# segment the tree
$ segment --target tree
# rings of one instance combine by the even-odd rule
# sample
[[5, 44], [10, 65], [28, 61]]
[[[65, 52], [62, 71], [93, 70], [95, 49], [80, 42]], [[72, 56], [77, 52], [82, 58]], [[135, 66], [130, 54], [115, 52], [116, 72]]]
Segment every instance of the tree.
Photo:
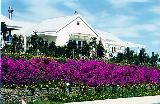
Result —
[[2, 51], [5, 52], [14, 52], [12, 53], [18, 52], [18, 53], [23, 51], [24, 50], [23, 45], [24, 41], [23, 43], [24, 39], [23, 41], [23, 36], [22, 35], [18, 36], [15, 34], [14, 33], [11, 44], [7, 44], [3, 47]]
[[6, 53], [10, 52], [12, 48], [11, 45], [6, 44], [2, 49], [2, 52]]
[[97, 56], [97, 49], [96, 51], [97, 45], [96, 46], [97, 41], [96, 39], [98, 39], [96, 37], [92, 37], [91, 40], [92, 41], [88, 44], [91, 46], [91, 53], [92, 51], [91, 55], [94, 56], [92, 57]]
[[44, 49], [44, 44], [45, 46], [44, 42], [45, 43], [43, 39], [43, 38], [38, 36], [37, 39], [37, 44], [38, 42], [37, 47], [37, 49], [41, 50], [39, 51], [43, 53]]
[[67, 57], [71, 57], [72, 56], [73, 58], [77, 49], [77, 46], [76, 41], [72, 40], [69, 40], [68, 45], [67, 43], [67, 48], [66, 53]]
[[42, 52], [46, 55], [50, 54], [49, 53], [48, 47], [49, 47], [48, 41], [44, 41], [43, 51]]
[[31, 45], [32, 45], [34, 50], [37, 50], [38, 48], [38, 43], [39, 37], [35, 31], [35, 34], [31, 36]]
[[139, 56], [139, 60], [141, 64], [145, 62], [145, 60], [146, 54], [144, 53], [146, 53], [144, 48], [143, 47], [140, 51]]
[[18, 41], [18, 36], [15, 34], [14, 34], [12, 39], [11, 48], [12, 46], [11, 50], [12, 52], [16, 52]]
[[24, 50], [23, 46], [24, 44], [23, 36], [21, 35], [19, 36], [18, 37], [16, 48], [16, 51], [19, 52]]
[[135, 54], [133, 56], [133, 62], [135, 65], [139, 65], [140, 63], [139, 59], [139, 55]]
[[21, 50], [22, 52], [24, 48], [23, 47], [23, 42], [24, 44], [23, 40], [23, 36], [22, 35], [18, 36], [15, 34], [14, 33], [12, 40], [11, 47], [11, 51], [14, 52], [18, 52], [18, 54]]
[[96, 48], [97, 54], [97, 56], [101, 58], [102, 57], [104, 56], [104, 52], [105, 50], [103, 46], [102, 41], [100, 40]]
[[159, 55], [154, 53], [153, 51], [152, 53], [152, 57], [151, 55], [150, 62], [151, 66], [157, 66], [158, 59]]
[[[30, 35], [32, 36], [27, 40], [27, 44], [29, 48], [28, 52], [31, 53], [36, 53], [38, 49], [43, 47], [44, 45], [44, 43], [43, 38], [42, 38], [38, 36], [36, 31], [32, 31], [34, 32], [34, 35]], [[31, 46], [30, 47], [30, 45], [31, 45]], [[41, 48], [41, 50], [42, 50], [42, 49]]]
[[128, 46], [125, 50], [124, 55], [125, 60], [127, 60], [127, 63], [131, 64], [133, 62], [133, 58], [134, 52], [132, 49], [131, 51], [129, 47]]
[[6, 41], [6, 36], [8, 32], [8, 29], [6, 24], [4, 23], [6, 22], [1, 22], [1, 35], [3, 36], [3, 40]]
[[118, 53], [116, 58], [116, 62], [119, 63], [123, 61], [124, 59], [124, 54], [122, 53]]
[[150, 56], [146, 53], [145, 54], [144, 63], [147, 64], [149, 64], [150, 60]]
[[61, 56], [65, 56], [66, 54], [67, 46], [57, 46], [55, 52], [55, 56], [57, 57]]
[[38, 35], [37, 41], [38, 45], [37, 43], [37, 50], [41, 51], [40, 52], [40, 53], [47, 54], [46, 51], [46, 49], [45, 48], [49, 46], [45, 46], [45, 42], [42, 37], [39, 37]]
[[50, 44], [49, 42], [49, 50], [48, 48], [49, 52], [49, 55], [55, 56], [56, 50], [57, 48], [54, 41], [53, 40]]
[[84, 56], [88, 56], [89, 58], [90, 54], [90, 51], [91, 49], [89, 44], [85, 41], [84, 42], [82, 48], [81, 54]]

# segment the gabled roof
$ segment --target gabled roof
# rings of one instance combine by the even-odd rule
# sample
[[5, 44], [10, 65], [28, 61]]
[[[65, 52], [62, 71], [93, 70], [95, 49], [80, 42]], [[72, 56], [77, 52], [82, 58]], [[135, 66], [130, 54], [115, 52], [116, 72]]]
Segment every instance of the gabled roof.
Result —
[[117, 37], [113, 34], [112, 33], [99, 30], [96, 29], [96, 31], [100, 37], [108, 43], [111, 44], [123, 46], [128, 47], [137, 47], [144, 48], [145, 46], [140, 44], [130, 43], [132, 42], [123, 41]]
[[34, 29], [39, 32], [51, 32], [49, 31], [53, 32], [57, 32], [64, 28], [78, 18], [80, 18], [93, 32], [97, 35], [96, 31], [88, 24], [82, 16], [78, 14], [73, 14], [75, 15], [67, 16], [59, 17], [51, 19], [48, 19], [44, 21], [37, 25]]
[[113, 34], [109, 32], [102, 31], [102, 30], [95, 29], [95, 30], [102, 39], [110, 41], [122, 41], [120, 39]]
[[[5, 23], [10, 29], [11, 27], [14, 28], [12, 27], [18, 28], [18, 31], [15, 32], [17, 33], [28, 36], [31, 35], [33, 28], [35, 25], [34, 23], [21, 21], [17, 21], [11, 20], [8, 18], [2, 15], [0, 15], [0, 20], [1, 22], [5, 22]], [[13, 32], [14, 34], [14, 31]]]
[[35, 30], [39, 32], [52, 31], [56, 31], [62, 27], [64, 26], [71, 21], [72, 21], [79, 16], [75, 15], [71, 15], [73, 16], [66, 16], [60, 17], [49, 19], [46, 20], [38, 24], [37, 25], [35, 28]]

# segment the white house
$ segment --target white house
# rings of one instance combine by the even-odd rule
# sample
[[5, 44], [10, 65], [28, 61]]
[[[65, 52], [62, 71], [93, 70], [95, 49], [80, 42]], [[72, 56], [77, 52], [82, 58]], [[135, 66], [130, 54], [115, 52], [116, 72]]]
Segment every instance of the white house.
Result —
[[129, 42], [123, 41], [117, 37], [113, 34], [108, 32], [106, 32], [92, 28], [82, 16], [78, 14], [73, 14], [75, 15], [61, 17], [50, 19], [44, 21], [40, 23], [35, 26], [34, 30], [38, 31], [38, 35], [49, 41], [49, 42], [54, 41], [56, 44], [61, 46], [66, 45], [69, 40], [76, 40], [77, 44], [78, 46], [78, 44], [82, 45], [83, 43], [83, 41], [85, 41], [89, 42], [92, 37], [96, 37], [98, 41], [99, 40], [102, 40], [103, 45], [106, 50], [108, 50], [108, 54], [111, 53], [114, 55], [115, 55], [119, 52], [123, 52], [126, 47], [133, 47], [142, 48], [146, 47], [144, 45], [136, 44]]
[[[37, 31], [37, 34], [41, 37], [42, 37], [49, 42], [53, 41], [57, 44], [55, 45], [61, 46], [66, 45], [69, 40], [75, 40], [77, 44], [82, 46], [84, 41], [89, 42], [93, 36], [97, 38], [97, 40], [102, 40], [103, 45], [105, 49], [106, 49], [108, 54], [113, 53], [111, 54], [115, 55], [119, 52], [123, 52], [126, 47], [133, 47], [142, 48], [146, 47], [144, 45], [136, 44], [129, 42], [123, 41], [117, 37], [113, 34], [108, 32], [106, 32], [92, 28], [83, 17], [79, 14], [74, 14], [74, 15], [55, 18], [45, 20], [37, 24], [36, 24], [25, 22], [12, 21], [6, 18], [3, 20], [8, 25], [12, 24], [12, 25], [21, 27], [18, 31], [14, 31], [14, 33], [18, 34], [22, 34], [25, 38], [25, 44], [26, 44], [26, 37], [30, 36], [31, 35], [33, 31]], [[25, 45], [25, 49], [26, 49], [26, 45]]]

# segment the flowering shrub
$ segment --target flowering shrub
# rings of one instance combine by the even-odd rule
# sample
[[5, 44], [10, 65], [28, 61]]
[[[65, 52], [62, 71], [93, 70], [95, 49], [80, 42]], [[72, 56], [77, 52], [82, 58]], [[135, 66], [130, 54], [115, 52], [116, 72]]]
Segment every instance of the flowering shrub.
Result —
[[7, 56], [3, 56], [0, 61], [1, 61], [1, 65], [0, 76], [1, 80], [4, 85], [29, 85], [34, 84], [43, 83], [47, 81], [51, 81], [62, 80], [71, 84], [81, 84], [89, 86], [111, 85], [119, 85], [123, 86], [124, 85], [145, 84], [151, 83], [152, 84], [160, 84], [160, 72], [157, 68], [139, 67], [141, 66], [129, 65], [119, 66], [115, 64], [109, 64], [102, 61], [92, 60], [74, 60], [68, 59], [67, 62], [61, 62], [46, 58], [33, 58], [29, 60], [23, 59], [25, 58], [20, 58], [14, 59]]

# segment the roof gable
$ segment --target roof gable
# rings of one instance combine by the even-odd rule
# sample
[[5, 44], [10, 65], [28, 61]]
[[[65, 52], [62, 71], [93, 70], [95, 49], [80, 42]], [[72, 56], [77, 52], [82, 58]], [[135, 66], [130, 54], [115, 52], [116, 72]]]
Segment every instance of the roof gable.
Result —
[[89, 25], [81, 15], [77, 14], [75, 16], [75, 14], [71, 16], [66, 16], [57, 18], [49, 19], [42, 22], [35, 27], [35, 30], [40, 32], [44, 32], [48, 31], [57, 32], [61, 31], [63, 29], [73, 22], [78, 19], [78, 18], [82, 20], [85, 24], [86, 25], [98, 36], [98, 35], [94, 29]]
[[59, 17], [51, 19], [48, 19], [36, 25], [38, 26], [35, 27], [35, 31], [36, 30], [40, 32], [51, 31], [56, 31], [65, 25], [69, 22], [76, 18], [76, 15], [71, 15], [73, 16], [67, 16]]

